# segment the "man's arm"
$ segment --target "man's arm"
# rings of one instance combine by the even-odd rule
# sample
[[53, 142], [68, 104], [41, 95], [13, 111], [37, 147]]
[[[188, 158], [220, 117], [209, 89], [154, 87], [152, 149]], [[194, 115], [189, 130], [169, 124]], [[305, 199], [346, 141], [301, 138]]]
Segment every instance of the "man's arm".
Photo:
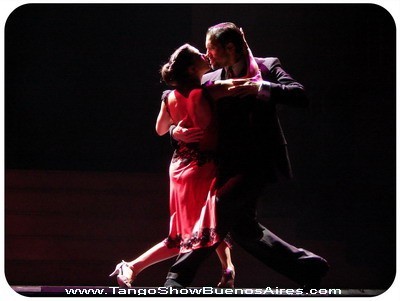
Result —
[[265, 77], [270, 80], [263, 80], [262, 85], [259, 91], [259, 96], [263, 97], [264, 93], [266, 97], [269, 97], [269, 100], [276, 103], [296, 106], [303, 107], [307, 107], [309, 103], [304, 86], [294, 79], [282, 67], [278, 58], [266, 58], [261, 66], [261, 70], [265, 69], [265, 75], [263, 71], [263, 78]]
[[200, 128], [196, 127], [188, 128], [184, 127], [183, 122], [184, 124], [184, 120], [182, 120], [175, 126], [176, 125], [171, 126], [169, 130], [170, 132], [172, 142], [173, 146], [175, 147], [174, 143], [176, 143], [176, 141], [181, 141], [187, 143], [192, 143], [199, 142], [202, 138], [204, 134], [204, 131]]
[[232, 96], [242, 97], [249, 96], [253, 96], [265, 101], [271, 101], [277, 103], [304, 107], [308, 106], [308, 100], [305, 91], [304, 86], [292, 78], [282, 67], [278, 58], [267, 58], [262, 61], [258, 60], [262, 76], [262, 80], [252, 78], [240, 79], [233, 79], [233, 86], [228, 89], [231, 93]]
[[157, 118], [156, 126], [156, 130], [159, 135], [162, 135], [169, 131], [171, 144], [175, 148], [177, 148], [177, 142], [182, 141], [186, 143], [190, 143], [199, 142], [203, 136], [203, 130], [199, 128], [186, 128], [184, 125], [185, 120], [181, 120], [177, 125], [171, 123], [169, 112], [165, 103], [169, 94], [172, 90], [165, 90], [162, 94], [161, 98], [162, 102], [159, 114]]

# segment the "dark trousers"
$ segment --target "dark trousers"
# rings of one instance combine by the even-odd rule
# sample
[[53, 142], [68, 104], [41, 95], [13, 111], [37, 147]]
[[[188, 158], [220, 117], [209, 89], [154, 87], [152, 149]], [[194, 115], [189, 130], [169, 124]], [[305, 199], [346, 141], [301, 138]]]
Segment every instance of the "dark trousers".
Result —
[[[219, 177], [217, 184], [218, 191], [217, 196], [217, 231], [220, 237], [224, 237], [229, 233], [235, 242], [249, 253], [271, 268], [303, 286], [319, 278], [327, 269], [327, 264], [324, 259], [304, 249], [298, 248], [285, 242], [258, 222], [256, 218], [256, 201], [264, 189], [264, 181], [257, 177], [247, 176], [243, 174], [227, 177]], [[180, 255], [170, 269], [165, 286], [189, 286], [193, 280], [197, 270], [202, 262], [214, 251], [217, 246], [197, 249]]]

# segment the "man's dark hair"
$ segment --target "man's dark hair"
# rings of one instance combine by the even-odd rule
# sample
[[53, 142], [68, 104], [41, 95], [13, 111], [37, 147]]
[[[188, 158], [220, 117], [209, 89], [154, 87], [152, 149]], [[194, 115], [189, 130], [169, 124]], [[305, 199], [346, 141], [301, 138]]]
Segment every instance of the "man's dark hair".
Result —
[[207, 36], [209, 36], [211, 40], [215, 40], [215, 41], [219, 42], [222, 47], [226, 47], [227, 43], [232, 43], [235, 47], [236, 53], [241, 55], [243, 53], [244, 45], [242, 34], [239, 27], [237, 27], [234, 23], [230, 22], [223, 22], [208, 28], [207, 32]]

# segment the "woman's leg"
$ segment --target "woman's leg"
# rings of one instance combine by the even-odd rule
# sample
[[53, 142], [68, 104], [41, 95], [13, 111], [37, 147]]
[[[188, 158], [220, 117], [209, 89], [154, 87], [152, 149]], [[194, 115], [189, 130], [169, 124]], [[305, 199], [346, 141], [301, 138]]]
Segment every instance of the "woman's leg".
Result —
[[230, 249], [226, 242], [224, 241], [222, 241], [219, 245], [216, 250], [217, 253], [222, 266], [222, 269], [225, 270], [227, 269], [234, 270], [234, 266], [232, 262]]
[[139, 273], [143, 270], [152, 265], [176, 256], [179, 254], [179, 248], [174, 247], [169, 249], [166, 244], [162, 241], [151, 248], [141, 255], [135, 259], [131, 261], [127, 262], [128, 265], [133, 271], [136, 277]]
[[130, 288], [132, 283], [135, 279], [138, 274], [146, 268], [158, 262], [166, 260], [175, 256], [179, 253], [179, 248], [168, 248], [164, 240], [151, 248], [141, 255], [135, 259], [131, 261], [127, 262], [123, 261], [117, 265], [113, 273], [110, 274], [110, 276], [117, 276], [117, 281], [120, 287], [126, 287]]
[[217, 286], [221, 288], [233, 288], [234, 286], [235, 270], [233, 263], [232, 263], [230, 247], [228, 245], [225, 241], [221, 241], [223, 242], [217, 247], [216, 251], [220, 260], [222, 267], [222, 276], [221, 280]]

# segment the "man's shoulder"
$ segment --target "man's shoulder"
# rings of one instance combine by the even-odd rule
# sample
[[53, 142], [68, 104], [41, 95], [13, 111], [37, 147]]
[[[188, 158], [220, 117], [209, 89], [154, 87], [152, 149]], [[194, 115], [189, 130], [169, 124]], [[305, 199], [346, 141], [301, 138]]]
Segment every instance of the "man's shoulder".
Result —
[[279, 58], [275, 57], [268, 57], [262, 58], [256, 57], [255, 60], [258, 65], [263, 65], [269, 69], [273, 69], [271, 68], [278, 66], [276, 65], [280, 65], [280, 61]]

